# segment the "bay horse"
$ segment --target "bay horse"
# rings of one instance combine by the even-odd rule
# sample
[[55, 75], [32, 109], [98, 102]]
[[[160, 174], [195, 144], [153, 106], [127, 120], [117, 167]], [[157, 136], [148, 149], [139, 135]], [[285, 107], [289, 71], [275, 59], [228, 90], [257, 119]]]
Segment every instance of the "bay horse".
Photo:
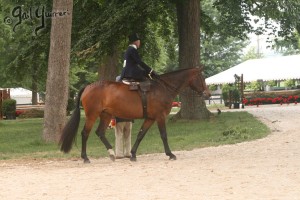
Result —
[[[129, 90], [129, 86], [120, 82], [106, 81], [98, 81], [85, 87], [80, 90], [77, 98], [76, 107], [64, 128], [60, 139], [61, 151], [68, 153], [71, 149], [77, 133], [80, 119], [80, 100], [85, 111], [86, 121], [84, 127], [81, 133], [82, 139], [82, 145], [81, 156], [85, 163], [89, 163], [90, 161], [87, 155], [86, 151], [89, 134], [97, 118], [100, 117], [100, 121], [96, 133], [107, 149], [110, 157], [114, 161], [115, 155], [111, 145], [105, 136], [105, 132], [113, 116], [128, 119], [140, 119], [144, 118], [142, 102], [141, 97], [138, 91], [133, 91]], [[178, 70], [160, 75], [157, 79], [151, 80], [151, 88], [147, 95], [147, 115], [141, 127], [131, 151], [131, 161], [136, 161], [136, 152], [139, 145], [149, 128], [156, 122], [163, 142], [165, 153], [172, 160], [176, 160], [176, 156], [171, 151], [168, 144], [165, 120], [172, 108], [172, 103], [174, 99], [185, 87], [189, 87], [201, 95], [211, 95], [206, 85], [202, 72], [203, 68], [197, 67]]]

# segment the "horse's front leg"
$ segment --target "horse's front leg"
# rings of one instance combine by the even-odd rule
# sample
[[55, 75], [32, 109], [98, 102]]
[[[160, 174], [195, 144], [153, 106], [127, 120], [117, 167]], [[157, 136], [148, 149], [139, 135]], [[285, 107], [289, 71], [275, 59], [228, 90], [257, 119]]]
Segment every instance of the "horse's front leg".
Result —
[[137, 138], [132, 148], [131, 152], [131, 156], [130, 160], [132, 161], [136, 161], [136, 152], [138, 147], [140, 143], [144, 137], [149, 128], [153, 125], [154, 121], [155, 120], [146, 119], [143, 123], [143, 125], [142, 125], [140, 130], [137, 136]]
[[176, 157], [171, 151], [168, 144], [167, 134], [166, 130], [165, 119], [161, 119], [157, 121], [158, 127], [160, 132], [161, 138], [163, 142], [166, 155], [170, 157], [168, 158], [171, 160], [176, 160]]
[[107, 114], [103, 113], [105, 114], [101, 114], [100, 118], [100, 122], [98, 127], [96, 131], [96, 133], [102, 142], [105, 146], [109, 154], [110, 159], [113, 161], [115, 161], [115, 154], [111, 144], [110, 144], [105, 135], [106, 130], [109, 125], [109, 124], [111, 120], [111, 115]]

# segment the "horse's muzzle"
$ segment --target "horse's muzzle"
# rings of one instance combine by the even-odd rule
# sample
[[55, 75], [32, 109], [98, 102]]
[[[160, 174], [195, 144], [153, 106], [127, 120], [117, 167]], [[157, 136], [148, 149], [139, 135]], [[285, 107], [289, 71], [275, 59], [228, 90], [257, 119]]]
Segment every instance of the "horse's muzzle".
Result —
[[211, 92], [208, 90], [206, 90], [203, 92], [203, 96], [208, 99], [209, 98], [211, 97]]

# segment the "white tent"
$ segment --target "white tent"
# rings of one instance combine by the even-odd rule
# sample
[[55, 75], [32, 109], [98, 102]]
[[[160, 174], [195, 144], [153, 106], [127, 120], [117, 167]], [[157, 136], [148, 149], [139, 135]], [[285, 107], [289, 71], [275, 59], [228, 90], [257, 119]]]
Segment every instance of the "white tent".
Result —
[[216, 84], [220, 84], [233, 83], [235, 82], [234, 74], [241, 76], [242, 73], [244, 82], [250, 82], [259, 80], [259, 79], [264, 81], [275, 80], [298, 79], [300, 79], [300, 55], [294, 55], [290, 56], [274, 57], [259, 59], [254, 59], [246, 61], [240, 64], [222, 72], [206, 79], [206, 85]]

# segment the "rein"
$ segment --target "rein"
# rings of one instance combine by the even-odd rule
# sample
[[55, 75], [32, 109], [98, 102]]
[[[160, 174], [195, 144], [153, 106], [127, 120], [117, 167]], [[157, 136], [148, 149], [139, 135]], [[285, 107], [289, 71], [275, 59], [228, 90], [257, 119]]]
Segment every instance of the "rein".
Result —
[[196, 93], [198, 92], [192, 91], [192, 94], [187, 92], [182, 91], [181, 93], [179, 90], [179, 88], [177, 88], [172, 85], [166, 81], [162, 79], [159, 77], [156, 79], [158, 80], [164, 84], [167, 88], [168, 89], [172, 92], [178, 94], [190, 97], [201, 97], [203, 96], [203, 92], [200, 94]]
[[178, 94], [176, 93], [180, 93], [179, 92], [178, 88], [175, 87], [164, 80], [159, 77], [156, 79], [158, 80], [164, 84], [167, 88], [168, 89], [172, 92]]

